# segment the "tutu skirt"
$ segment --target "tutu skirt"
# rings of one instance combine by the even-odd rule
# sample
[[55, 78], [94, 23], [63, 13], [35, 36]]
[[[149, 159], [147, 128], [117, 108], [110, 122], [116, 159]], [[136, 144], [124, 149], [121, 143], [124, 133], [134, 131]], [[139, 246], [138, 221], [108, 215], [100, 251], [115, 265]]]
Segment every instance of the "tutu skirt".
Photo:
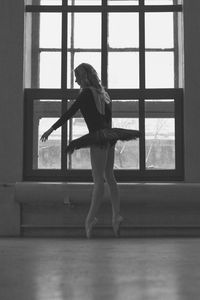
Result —
[[93, 145], [95, 146], [104, 147], [108, 145], [109, 143], [112, 147], [118, 140], [123, 141], [127, 141], [136, 139], [140, 137], [140, 131], [136, 130], [127, 129], [119, 128], [106, 128], [93, 132], [91, 132], [79, 138], [72, 140], [69, 144], [66, 149], [66, 152], [71, 153], [75, 150], [83, 148], [87, 148]]

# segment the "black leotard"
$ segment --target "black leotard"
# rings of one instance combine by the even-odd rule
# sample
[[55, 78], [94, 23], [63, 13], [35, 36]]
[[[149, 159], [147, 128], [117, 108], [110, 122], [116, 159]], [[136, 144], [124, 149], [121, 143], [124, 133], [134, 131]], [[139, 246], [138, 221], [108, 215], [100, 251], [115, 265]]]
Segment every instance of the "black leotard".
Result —
[[68, 120], [80, 109], [81, 112], [87, 125], [89, 132], [94, 132], [100, 129], [109, 128], [111, 128], [111, 120], [112, 116], [111, 111], [111, 103], [109, 104], [108, 105], [105, 101], [105, 115], [101, 114], [98, 110], [97, 108], [94, 100], [92, 91], [88, 88], [84, 88], [78, 96], [76, 100], [68, 110], [62, 115], [58, 121], [53, 124], [52, 128], [55, 130], [59, 127], [61, 126]]

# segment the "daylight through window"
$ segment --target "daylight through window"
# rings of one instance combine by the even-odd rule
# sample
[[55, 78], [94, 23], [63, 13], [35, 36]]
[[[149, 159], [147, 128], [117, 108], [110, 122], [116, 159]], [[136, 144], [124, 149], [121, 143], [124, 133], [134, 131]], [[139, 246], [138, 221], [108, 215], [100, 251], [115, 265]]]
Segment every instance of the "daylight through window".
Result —
[[61, 128], [53, 132], [46, 144], [40, 141], [41, 134], [53, 124], [72, 104], [78, 93], [79, 86], [75, 82], [73, 69], [83, 62], [89, 63], [94, 66], [112, 99], [113, 127], [139, 129], [142, 133], [141, 140], [116, 143], [114, 167], [118, 181], [153, 180], [179, 180], [183, 178], [183, 138], [182, 113], [183, 92], [182, 88], [183, 80], [182, 25], [182, 5], [181, 0], [41, 0], [28, 0], [26, 5], [25, 22], [25, 114], [25, 150], [24, 173], [25, 179], [51, 180], [91, 180], [89, 148], [76, 151], [71, 155], [66, 155], [65, 148], [70, 141], [87, 133], [87, 127], [79, 112]]

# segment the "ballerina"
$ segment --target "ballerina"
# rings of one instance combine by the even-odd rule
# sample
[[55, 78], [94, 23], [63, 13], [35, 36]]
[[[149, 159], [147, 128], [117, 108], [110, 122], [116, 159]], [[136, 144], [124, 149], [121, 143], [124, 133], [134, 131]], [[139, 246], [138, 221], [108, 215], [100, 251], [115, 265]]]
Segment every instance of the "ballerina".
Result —
[[120, 201], [119, 192], [113, 169], [114, 167], [114, 161], [115, 145], [118, 140], [132, 140], [140, 137], [140, 132], [137, 130], [133, 130], [118, 128], [112, 128], [111, 125], [112, 116], [111, 109], [111, 100], [108, 94], [103, 87], [96, 71], [90, 64], [81, 63], [74, 71], [77, 84], [80, 86], [80, 92], [76, 100], [68, 110], [61, 116], [59, 120], [52, 125], [41, 137], [41, 141], [46, 141], [51, 133], [70, 119], [80, 109], [88, 128], [89, 133], [77, 139], [72, 140], [67, 147], [66, 151], [72, 154], [74, 150], [89, 147], [90, 149], [90, 156], [94, 185], [91, 202], [88, 214], [85, 221], [86, 238], [91, 238], [92, 229], [98, 221], [96, 216], [98, 212], [104, 192], [104, 178], [109, 186], [111, 196], [112, 212], [112, 225], [115, 237], [119, 237], [120, 224], [122, 223], [123, 218], [120, 214]]

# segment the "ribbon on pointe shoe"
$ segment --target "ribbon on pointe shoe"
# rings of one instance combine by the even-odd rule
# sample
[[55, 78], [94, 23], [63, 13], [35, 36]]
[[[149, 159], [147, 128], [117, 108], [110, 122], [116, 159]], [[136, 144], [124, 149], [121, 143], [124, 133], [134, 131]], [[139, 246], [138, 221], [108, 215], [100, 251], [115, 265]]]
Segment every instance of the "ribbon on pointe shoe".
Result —
[[112, 220], [112, 225], [115, 237], [119, 237], [120, 233], [120, 226], [124, 219], [122, 216], [118, 216], [115, 220]]
[[91, 238], [91, 234], [93, 227], [97, 224], [98, 220], [96, 217], [95, 217], [89, 225], [85, 225], [86, 235], [86, 236], [89, 240]]

